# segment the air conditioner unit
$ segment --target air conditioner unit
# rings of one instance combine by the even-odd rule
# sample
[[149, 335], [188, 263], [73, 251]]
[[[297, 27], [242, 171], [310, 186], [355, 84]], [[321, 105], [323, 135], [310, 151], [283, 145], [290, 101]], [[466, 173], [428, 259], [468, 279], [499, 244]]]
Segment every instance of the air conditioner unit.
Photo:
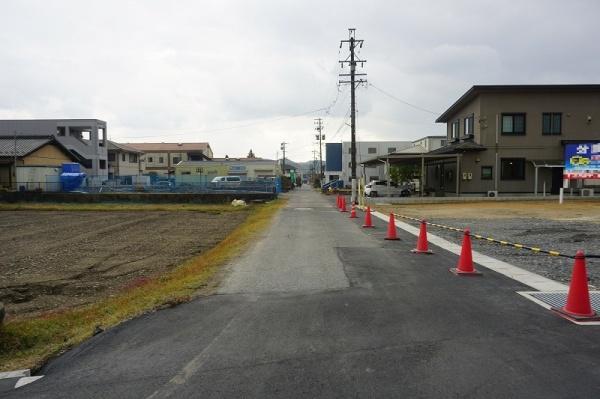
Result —
[[490, 198], [498, 197], [498, 191], [487, 191], [487, 197], [492, 197]]
[[585, 196], [589, 197], [593, 197], [594, 195], [594, 189], [590, 188], [583, 188], [585, 189], [581, 189], [580, 193], [582, 197]]

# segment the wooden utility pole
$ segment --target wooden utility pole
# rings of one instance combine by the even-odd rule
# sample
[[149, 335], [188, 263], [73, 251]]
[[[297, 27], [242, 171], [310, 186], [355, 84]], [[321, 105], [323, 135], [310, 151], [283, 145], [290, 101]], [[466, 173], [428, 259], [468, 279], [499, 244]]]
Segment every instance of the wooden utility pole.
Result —
[[282, 165], [282, 175], [285, 176], [285, 158], [286, 144], [289, 144], [285, 142], [282, 142], [280, 147], [283, 152]]
[[350, 80], [340, 80], [339, 84], [350, 84], [351, 92], [351, 177], [353, 189], [353, 202], [355, 197], [355, 181], [357, 177], [356, 172], [356, 115], [355, 90], [358, 85], [367, 83], [366, 79], [360, 78], [356, 80], [356, 76], [366, 76], [366, 73], [356, 73], [356, 67], [359, 63], [362, 69], [366, 61], [358, 58], [355, 51], [357, 46], [361, 49], [364, 41], [355, 38], [355, 28], [349, 28], [349, 39], [340, 41], [340, 49], [344, 43], [348, 43], [350, 53], [348, 57], [344, 60], [339, 61], [342, 67], [347, 64], [350, 66], [350, 74], [340, 74], [339, 77], [350, 77]]

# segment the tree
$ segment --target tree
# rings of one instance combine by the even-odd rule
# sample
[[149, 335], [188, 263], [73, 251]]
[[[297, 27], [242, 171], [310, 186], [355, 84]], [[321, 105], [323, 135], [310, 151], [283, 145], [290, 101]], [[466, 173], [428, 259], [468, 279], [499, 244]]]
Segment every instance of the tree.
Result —
[[253, 152], [251, 148], [247, 156], [247, 158], [256, 158], [254, 153]]
[[416, 177], [418, 177], [420, 168], [416, 165], [401, 165], [399, 166], [392, 166], [390, 169], [390, 178], [393, 182], [397, 183], [401, 183], [407, 181], [409, 181]]

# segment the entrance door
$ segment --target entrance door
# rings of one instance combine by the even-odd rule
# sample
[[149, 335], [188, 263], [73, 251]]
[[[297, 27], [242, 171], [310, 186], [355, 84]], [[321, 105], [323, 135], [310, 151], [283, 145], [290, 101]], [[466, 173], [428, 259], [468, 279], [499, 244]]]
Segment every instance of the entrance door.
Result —
[[561, 187], [563, 186], [563, 168], [551, 168], [552, 174], [551, 194], [556, 195], [558, 195]]

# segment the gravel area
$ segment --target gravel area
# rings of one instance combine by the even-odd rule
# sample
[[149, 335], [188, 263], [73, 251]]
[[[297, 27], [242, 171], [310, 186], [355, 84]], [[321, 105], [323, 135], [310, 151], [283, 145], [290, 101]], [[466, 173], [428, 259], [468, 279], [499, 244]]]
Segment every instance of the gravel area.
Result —
[[[469, 227], [472, 233], [503, 240], [572, 255], [579, 249], [583, 249], [587, 254], [600, 255], [600, 225], [596, 223], [583, 223], [579, 221], [562, 221], [532, 218], [498, 218], [493, 220], [456, 218], [432, 218], [427, 221], [463, 229]], [[569, 283], [573, 260], [562, 257], [556, 257], [492, 243], [482, 240], [472, 239], [473, 249], [477, 251], [557, 281]], [[587, 258], [588, 273], [591, 284], [600, 287], [600, 259]], [[428, 226], [428, 232], [437, 235], [455, 243], [461, 243], [463, 234], [435, 227]], [[403, 221], [417, 226], [415, 222], [402, 219]]]

